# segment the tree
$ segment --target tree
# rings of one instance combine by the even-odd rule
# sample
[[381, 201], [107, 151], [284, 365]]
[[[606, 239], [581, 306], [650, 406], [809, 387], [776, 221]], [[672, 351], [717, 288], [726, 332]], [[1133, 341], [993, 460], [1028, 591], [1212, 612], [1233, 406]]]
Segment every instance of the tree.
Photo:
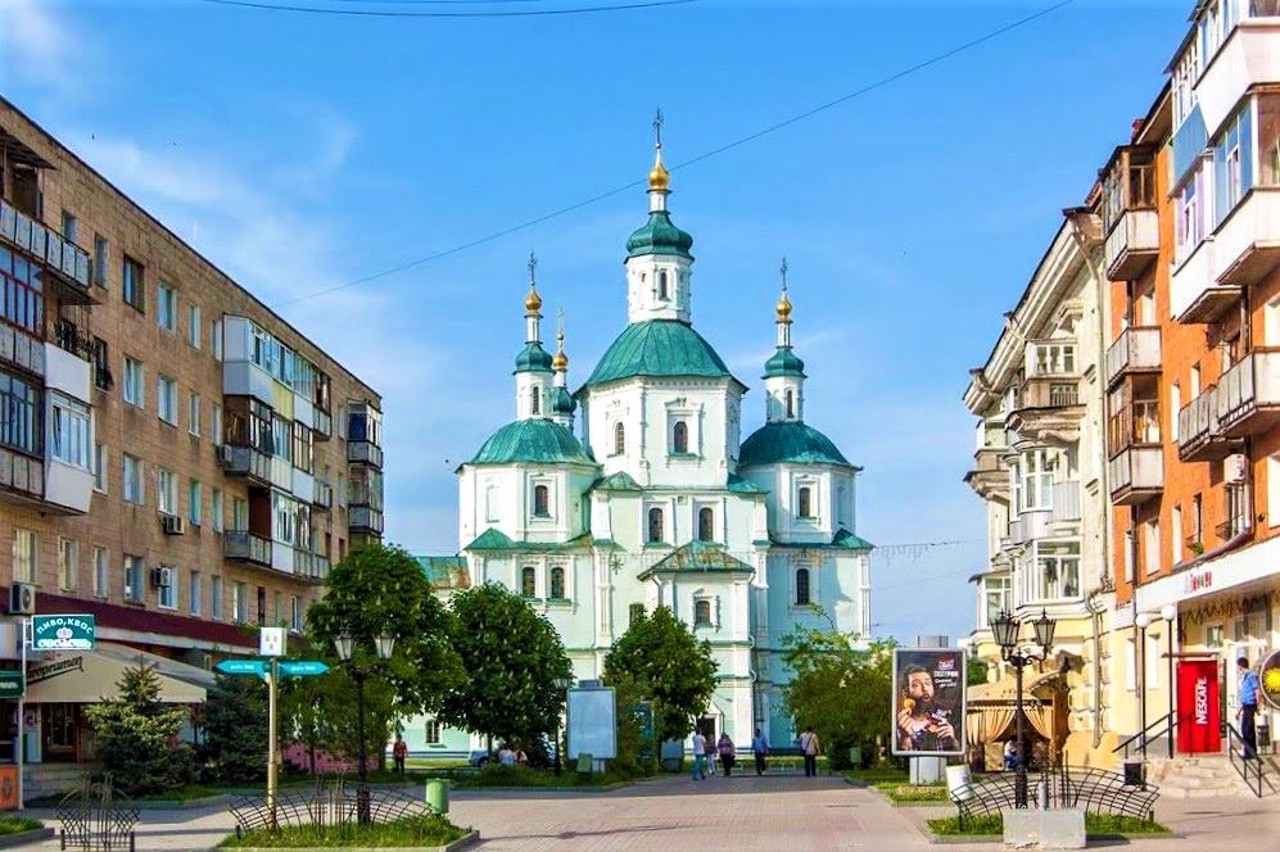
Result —
[[546, 618], [536, 613], [525, 599], [496, 584], [490, 583], [461, 592], [451, 600], [454, 623], [453, 645], [469, 675], [466, 681], [446, 696], [439, 717], [444, 723], [502, 740], [536, 743], [555, 730], [566, 696], [555, 684], [556, 679], [572, 677], [571, 663], [556, 631]]
[[[677, 619], [669, 608], [660, 605], [652, 614], [638, 617], [615, 643], [605, 660], [604, 681], [612, 685], [633, 681], [640, 694], [654, 703], [655, 729], [658, 746], [668, 740], [682, 740], [692, 732], [695, 718], [704, 713], [715, 688], [716, 663], [712, 660], [709, 642], [697, 641], [688, 627]], [[619, 707], [619, 716], [631, 709]]]
[[206, 769], [212, 780], [223, 783], [260, 781], [265, 775], [268, 734], [268, 704], [265, 683], [256, 677], [238, 676], [225, 676], [218, 674], [216, 690], [210, 692], [205, 704], [203, 717], [206, 742], [201, 750]]
[[986, 684], [988, 680], [989, 665], [987, 661], [976, 657], [969, 657], [966, 663], [966, 686], [972, 686]]
[[128, 796], [141, 796], [166, 790], [187, 783], [191, 764], [189, 746], [178, 746], [177, 737], [186, 716], [184, 708], [163, 703], [159, 700], [160, 682], [153, 667], [139, 662], [137, 667], [126, 668], [116, 685], [119, 697], [86, 707], [85, 712], [96, 733], [98, 754], [104, 769], [110, 773], [113, 786]]

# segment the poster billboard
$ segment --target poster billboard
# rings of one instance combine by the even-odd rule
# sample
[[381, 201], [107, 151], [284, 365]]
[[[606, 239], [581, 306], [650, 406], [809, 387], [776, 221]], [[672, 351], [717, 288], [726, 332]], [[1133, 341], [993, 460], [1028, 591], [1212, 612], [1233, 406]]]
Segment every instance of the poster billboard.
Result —
[[1182, 659], [1176, 665], [1177, 705], [1180, 717], [1176, 729], [1177, 749], [1180, 754], [1214, 753], [1221, 751], [1219, 662], [1215, 659]]
[[1259, 679], [1263, 698], [1272, 708], [1280, 709], [1280, 650], [1274, 651], [1265, 658], [1260, 666]]
[[580, 754], [589, 753], [595, 760], [616, 758], [616, 715], [615, 692], [612, 687], [574, 688], [567, 691], [567, 708], [568, 758], [575, 761]]
[[891, 753], [896, 756], [963, 756], [965, 752], [964, 706], [965, 692], [965, 652], [958, 649], [910, 649], [896, 648], [893, 660], [893, 697], [892, 714], [894, 725]]

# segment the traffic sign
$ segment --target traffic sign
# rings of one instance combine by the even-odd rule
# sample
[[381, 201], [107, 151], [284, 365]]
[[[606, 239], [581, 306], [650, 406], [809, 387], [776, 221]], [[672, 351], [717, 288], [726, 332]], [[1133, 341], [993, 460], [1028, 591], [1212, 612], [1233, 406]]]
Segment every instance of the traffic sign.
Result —
[[282, 676], [296, 677], [321, 675], [327, 672], [329, 668], [323, 661], [284, 661], [279, 664], [279, 669]]
[[230, 659], [219, 662], [215, 667], [221, 672], [228, 675], [252, 675], [263, 676], [266, 672], [266, 662], [259, 660], [237, 659]]

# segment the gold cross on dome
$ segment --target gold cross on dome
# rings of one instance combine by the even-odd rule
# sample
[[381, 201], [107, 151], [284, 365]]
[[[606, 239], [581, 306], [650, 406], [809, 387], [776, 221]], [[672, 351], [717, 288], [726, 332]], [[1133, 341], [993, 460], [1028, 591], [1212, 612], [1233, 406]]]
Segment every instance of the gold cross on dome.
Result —
[[530, 277], [530, 283], [532, 284], [536, 283], [536, 277], [535, 272], [538, 262], [535, 253], [531, 250], [527, 266]]
[[656, 147], [661, 149], [662, 145], [661, 135], [664, 120], [661, 108], [657, 108], [652, 124], [654, 128], [655, 132]]

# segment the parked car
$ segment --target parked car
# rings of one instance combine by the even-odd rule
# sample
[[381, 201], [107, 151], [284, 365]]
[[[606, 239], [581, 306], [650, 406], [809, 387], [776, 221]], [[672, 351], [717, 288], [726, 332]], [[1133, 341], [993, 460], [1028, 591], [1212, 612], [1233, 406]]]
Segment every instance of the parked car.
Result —
[[471, 752], [468, 761], [469, 766], [477, 768], [481, 768], [496, 757], [484, 749], [478, 749]]

